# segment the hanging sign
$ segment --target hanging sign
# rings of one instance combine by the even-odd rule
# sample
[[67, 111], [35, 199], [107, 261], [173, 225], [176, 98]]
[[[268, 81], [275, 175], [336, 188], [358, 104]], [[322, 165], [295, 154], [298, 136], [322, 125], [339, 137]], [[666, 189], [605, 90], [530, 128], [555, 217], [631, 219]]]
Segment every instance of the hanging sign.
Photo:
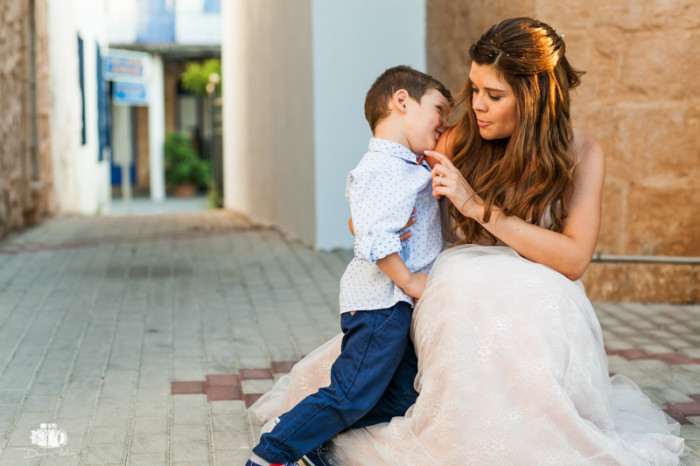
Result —
[[117, 50], [111, 49], [108, 54], [103, 60], [103, 71], [104, 79], [116, 81], [144, 81], [148, 79], [151, 69], [151, 54], [124, 50]]
[[148, 105], [148, 91], [145, 83], [115, 81], [113, 84], [113, 97], [112, 102], [116, 105]]

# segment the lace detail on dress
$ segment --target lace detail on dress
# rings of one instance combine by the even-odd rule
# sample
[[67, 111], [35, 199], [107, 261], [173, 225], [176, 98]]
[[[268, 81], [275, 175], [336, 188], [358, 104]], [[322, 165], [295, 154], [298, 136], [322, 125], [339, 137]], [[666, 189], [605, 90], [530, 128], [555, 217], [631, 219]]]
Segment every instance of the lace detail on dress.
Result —
[[[428, 287], [415, 309], [412, 333], [420, 367], [415, 386], [421, 395], [404, 417], [396, 417], [389, 423], [344, 432], [332, 440], [333, 453], [341, 465], [582, 465], [678, 465], [685, 446], [678, 425], [653, 404], [633, 382], [621, 376], [609, 378], [600, 325], [580, 283], [573, 282], [548, 267], [528, 261], [509, 248], [466, 245], [443, 251], [431, 272]], [[277, 394], [268, 394], [250, 409], [264, 421], [285, 411], [306, 393], [327, 382], [323, 377], [339, 350], [340, 339], [335, 339], [303, 359], [286, 380], [276, 385]]]

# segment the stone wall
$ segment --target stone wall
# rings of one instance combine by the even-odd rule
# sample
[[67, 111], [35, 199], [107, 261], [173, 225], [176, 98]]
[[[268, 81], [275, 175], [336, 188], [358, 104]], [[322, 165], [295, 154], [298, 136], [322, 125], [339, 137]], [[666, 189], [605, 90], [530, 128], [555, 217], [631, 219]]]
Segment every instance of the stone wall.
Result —
[[47, 195], [51, 186], [49, 121], [50, 101], [48, 70], [48, 44], [45, 0], [34, 0], [36, 85], [32, 86], [31, 47], [31, 0], [8, 0], [0, 3], [0, 110], [0, 190], [0, 238], [15, 229], [34, 223], [49, 209]]
[[[587, 130], [601, 140], [606, 152], [607, 169], [603, 205], [603, 218], [597, 252], [620, 255], [700, 257], [700, 81], [696, 77], [700, 70], [700, 3], [695, 0], [653, 0], [646, 2], [631, 2], [627, 0], [591, 0], [584, 2], [568, 0], [428, 0], [427, 54], [429, 71], [455, 90], [461, 89], [469, 67], [468, 48], [492, 24], [506, 17], [531, 16], [546, 22], [566, 35], [567, 55], [574, 66], [587, 72], [573, 98], [573, 120], [576, 127]], [[592, 299], [682, 302], [699, 302], [698, 282], [700, 268], [696, 265], [608, 264], [594, 263], [583, 278]]]

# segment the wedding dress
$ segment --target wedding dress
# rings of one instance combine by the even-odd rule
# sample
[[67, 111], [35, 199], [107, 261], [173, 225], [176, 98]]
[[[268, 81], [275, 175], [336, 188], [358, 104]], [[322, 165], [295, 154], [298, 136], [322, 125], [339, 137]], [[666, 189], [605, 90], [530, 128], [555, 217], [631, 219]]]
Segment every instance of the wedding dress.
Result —
[[[509, 247], [466, 245], [451, 248], [441, 253], [429, 277], [428, 287], [414, 310], [412, 334], [419, 362], [415, 387], [421, 395], [405, 416], [393, 418], [391, 422], [345, 432], [332, 439], [330, 459], [341, 465], [677, 465], [685, 447], [677, 424], [654, 405], [632, 381], [619, 374], [610, 378], [599, 323], [581, 285], [543, 265], [526, 260]], [[271, 419], [287, 411], [306, 395], [329, 383], [329, 369], [340, 350], [340, 334], [304, 358], [251, 408], [252, 418], [270, 430]]]

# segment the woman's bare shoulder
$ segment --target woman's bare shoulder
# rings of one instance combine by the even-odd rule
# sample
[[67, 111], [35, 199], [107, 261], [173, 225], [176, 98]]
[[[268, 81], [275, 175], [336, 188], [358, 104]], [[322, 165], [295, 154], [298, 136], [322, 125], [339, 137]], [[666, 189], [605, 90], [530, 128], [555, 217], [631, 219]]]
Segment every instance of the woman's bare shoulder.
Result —
[[599, 196], [602, 191], [602, 187], [605, 176], [606, 167], [602, 144], [594, 137], [590, 134], [584, 131], [575, 130], [574, 135], [573, 147], [574, 167], [574, 185], [580, 188], [586, 187], [585, 192], [591, 189]]
[[604, 153], [602, 145], [599, 140], [589, 133], [583, 130], [574, 129], [573, 149], [572, 154], [575, 164], [604, 163]]

